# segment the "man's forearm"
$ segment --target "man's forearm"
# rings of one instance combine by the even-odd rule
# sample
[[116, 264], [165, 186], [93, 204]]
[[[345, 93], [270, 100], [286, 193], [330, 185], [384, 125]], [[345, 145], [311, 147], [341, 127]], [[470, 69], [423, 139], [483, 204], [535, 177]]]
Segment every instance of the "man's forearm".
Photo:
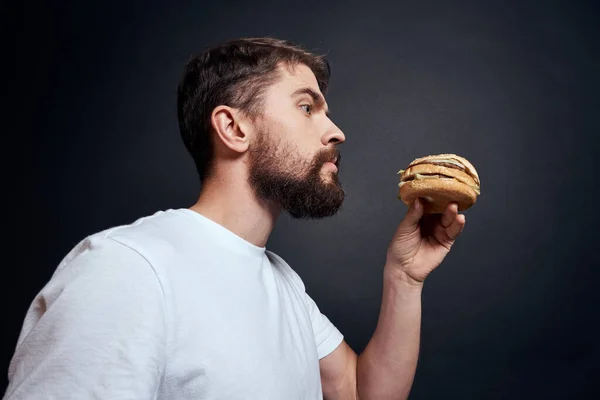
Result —
[[378, 323], [375, 331], [367, 346], [358, 359], [357, 368], [357, 384], [358, 396], [360, 400], [377, 399], [406, 399], [410, 391], [416, 369], [419, 352], [421, 317], [421, 296], [422, 288], [420, 284], [402, 278], [391, 265], [385, 266], [382, 302]]

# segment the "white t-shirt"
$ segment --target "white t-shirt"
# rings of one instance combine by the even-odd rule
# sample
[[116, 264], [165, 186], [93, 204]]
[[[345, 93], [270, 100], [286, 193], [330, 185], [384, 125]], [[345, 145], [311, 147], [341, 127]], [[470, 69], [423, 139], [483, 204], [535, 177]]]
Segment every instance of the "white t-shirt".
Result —
[[51, 279], [34, 300], [26, 315], [15, 353], [9, 367], [9, 384], [4, 399], [215, 399], [306, 400], [322, 399], [319, 359], [332, 352], [344, 338], [307, 294], [301, 279], [283, 259], [264, 248], [256, 247], [220, 225], [188, 209], [158, 211], [131, 224], [112, 228], [92, 235], [81, 242], [63, 259]]

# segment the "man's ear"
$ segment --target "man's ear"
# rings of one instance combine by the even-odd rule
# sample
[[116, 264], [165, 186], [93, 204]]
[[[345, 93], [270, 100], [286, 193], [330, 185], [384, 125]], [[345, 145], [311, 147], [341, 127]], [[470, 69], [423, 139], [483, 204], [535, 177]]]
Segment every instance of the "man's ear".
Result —
[[237, 109], [223, 105], [222, 105], [215, 108], [211, 115], [211, 124], [221, 142], [230, 149], [236, 152], [241, 153], [245, 152], [249, 146], [249, 139], [248, 125], [244, 123], [243, 114]]

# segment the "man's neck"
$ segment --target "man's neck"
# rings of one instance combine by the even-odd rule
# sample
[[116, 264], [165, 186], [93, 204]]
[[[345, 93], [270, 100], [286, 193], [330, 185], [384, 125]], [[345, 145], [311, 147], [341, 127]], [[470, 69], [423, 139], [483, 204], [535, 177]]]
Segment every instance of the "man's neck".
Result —
[[274, 228], [276, 220], [280, 213], [280, 208], [268, 204], [258, 199], [252, 190], [246, 182], [234, 182], [227, 179], [212, 179], [205, 181], [198, 201], [190, 209], [219, 224], [253, 245], [260, 247], [265, 247], [270, 234]]

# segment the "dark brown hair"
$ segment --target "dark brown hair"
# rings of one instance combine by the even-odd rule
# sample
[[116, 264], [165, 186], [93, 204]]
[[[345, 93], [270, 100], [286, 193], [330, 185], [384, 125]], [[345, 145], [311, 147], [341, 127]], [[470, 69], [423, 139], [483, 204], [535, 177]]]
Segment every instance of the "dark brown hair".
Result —
[[214, 151], [213, 147], [210, 120], [212, 111], [219, 105], [227, 105], [239, 109], [252, 118], [262, 113], [264, 90], [278, 79], [277, 66], [282, 63], [292, 66], [299, 64], [303, 64], [309, 67], [315, 75], [320, 89], [325, 95], [330, 75], [330, 66], [325, 58], [311, 53], [287, 41], [273, 38], [244, 38], [229, 41], [221, 45], [208, 48], [201, 53], [192, 57], [186, 64], [177, 92], [177, 104], [180, 133], [187, 149], [194, 160], [201, 182], [211, 174]]

